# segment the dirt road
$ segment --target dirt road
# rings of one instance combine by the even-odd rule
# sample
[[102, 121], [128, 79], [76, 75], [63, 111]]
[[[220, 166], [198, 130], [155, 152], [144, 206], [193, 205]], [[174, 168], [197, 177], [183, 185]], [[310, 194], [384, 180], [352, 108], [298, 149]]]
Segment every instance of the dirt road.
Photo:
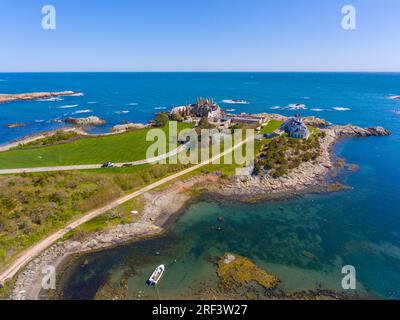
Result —
[[89, 212], [82, 217], [69, 224], [55, 233], [42, 240], [35, 245], [20, 254], [19, 256], [8, 268], [1, 272], [0, 277], [0, 283], [4, 283], [4, 281], [13, 277], [25, 264], [38, 255], [44, 250], [62, 237], [70, 231], [98, 216], [124, 203], [149, 191], [182, 176], [206, 165], [226, 155], [245, 144], [253, 138], [251, 135], [241, 142], [227, 150], [205, 161], [167, 177], [164, 178], [141, 189], [118, 199], [103, 207]]

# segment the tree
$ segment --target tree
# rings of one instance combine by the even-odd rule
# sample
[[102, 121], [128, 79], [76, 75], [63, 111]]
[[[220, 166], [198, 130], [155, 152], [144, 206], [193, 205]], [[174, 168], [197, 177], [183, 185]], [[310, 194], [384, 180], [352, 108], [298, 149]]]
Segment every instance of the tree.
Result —
[[198, 127], [200, 129], [210, 129], [214, 127], [209, 123], [209, 122], [207, 117], [202, 117], [199, 122]]
[[163, 127], [167, 125], [168, 123], [169, 118], [167, 113], [158, 113], [155, 118], [154, 120], [155, 122], [155, 126], [159, 127]]
[[183, 117], [177, 112], [176, 113], [172, 113], [170, 117], [172, 121], [176, 121], [181, 122], [183, 121]]

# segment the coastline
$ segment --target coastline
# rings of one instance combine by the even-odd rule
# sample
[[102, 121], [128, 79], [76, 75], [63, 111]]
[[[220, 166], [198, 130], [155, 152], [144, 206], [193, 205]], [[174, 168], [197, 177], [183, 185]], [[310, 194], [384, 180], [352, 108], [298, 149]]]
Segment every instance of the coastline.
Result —
[[0, 152], [5, 152], [17, 147], [22, 144], [26, 144], [38, 140], [49, 137], [55, 134], [56, 132], [61, 131], [66, 133], [67, 132], [74, 132], [78, 134], [79, 135], [83, 135], [87, 136], [91, 135], [89, 134], [81, 128], [79, 127], [65, 127], [63, 128], [62, 128], [51, 130], [35, 133], [27, 135], [0, 146]]
[[61, 275], [64, 266], [68, 263], [69, 258], [87, 253], [103, 250], [111, 249], [118, 246], [142, 240], [149, 237], [159, 236], [166, 231], [166, 223], [174, 215], [184, 211], [188, 202], [192, 200], [192, 198], [188, 191], [197, 184], [207, 181], [215, 181], [216, 176], [209, 176], [204, 175], [194, 177], [184, 181], [180, 181], [176, 182], [164, 189], [147, 193], [143, 196], [146, 202], [142, 216], [139, 221], [125, 225], [121, 225], [91, 234], [79, 241], [72, 239], [62, 240], [46, 249], [38, 256], [27, 264], [16, 276], [16, 281], [12, 293], [11, 300], [35, 300], [39, 299], [41, 290], [42, 268], [49, 265], [53, 266], [57, 269], [61, 270]]
[[[148, 125], [132, 123], [130, 123], [123, 125], [117, 125], [111, 128], [110, 132], [98, 133], [89, 133], [84, 130], [85, 126], [80, 126], [76, 125], [74, 126], [68, 125], [56, 129], [38, 132], [26, 135], [19, 138], [6, 143], [2, 145], [0, 143], [0, 152], [5, 152], [17, 147], [22, 144], [26, 144], [34, 141], [53, 136], [55, 134], [60, 131], [65, 133], [70, 132], [74, 132], [82, 136], [94, 138], [99, 137], [111, 136], [115, 135], [122, 134], [130, 130], [147, 128], [150, 126]], [[60, 143], [65, 143], [64, 141]]]
[[120, 226], [90, 235], [82, 242], [67, 240], [58, 243], [45, 250], [38, 257], [31, 261], [18, 273], [11, 299], [38, 299], [41, 289], [41, 268], [46, 265], [52, 265], [61, 269], [72, 255], [79, 255], [95, 251], [109, 249], [113, 247], [140, 240], [147, 237], [160, 235], [165, 230], [167, 221], [176, 213], [183, 212], [188, 202], [194, 199], [192, 192], [197, 186], [201, 186], [201, 193], [211, 193], [217, 197], [225, 198], [233, 196], [237, 199], [245, 201], [258, 201], [262, 199], [288, 197], [303, 193], [342, 190], [344, 186], [336, 185], [332, 188], [329, 182], [329, 174], [334, 173], [337, 168], [334, 162], [333, 146], [339, 141], [346, 137], [363, 137], [377, 135], [386, 135], [390, 133], [382, 128], [371, 128], [365, 129], [349, 125], [347, 126], [332, 126], [328, 128], [322, 129], [326, 134], [323, 140], [321, 154], [315, 163], [308, 162], [301, 164], [298, 168], [293, 170], [286, 176], [278, 178], [273, 178], [267, 175], [259, 177], [236, 177], [229, 180], [223, 179], [214, 174], [201, 174], [183, 181], [176, 182], [163, 189], [148, 193], [143, 196], [146, 203], [140, 222]]

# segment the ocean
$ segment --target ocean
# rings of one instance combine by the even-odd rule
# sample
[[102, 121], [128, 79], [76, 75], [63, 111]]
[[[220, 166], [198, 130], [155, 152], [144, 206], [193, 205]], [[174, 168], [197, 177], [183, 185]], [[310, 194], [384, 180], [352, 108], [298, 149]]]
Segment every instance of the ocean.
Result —
[[[92, 132], [107, 132], [111, 126], [125, 121], [145, 122], [153, 118], [155, 113], [193, 101], [198, 97], [213, 97], [221, 106], [233, 113], [246, 112], [252, 113], [267, 112], [289, 115], [300, 112], [304, 116], [315, 115], [336, 124], [353, 124], [363, 126], [381, 125], [393, 132], [392, 136], [350, 139], [339, 142], [334, 149], [336, 155], [360, 166], [361, 170], [343, 175], [338, 179], [350, 186], [350, 190], [327, 194], [311, 194], [286, 200], [249, 204], [203, 199], [189, 206], [165, 236], [83, 256], [73, 263], [62, 278], [62, 290], [66, 298], [92, 299], [95, 293], [105, 282], [118, 283], [123, 276], [127, 279], [128, 289], [133, 298], [172, 298], [195, 297], [205, 288], [212, 288], [217, 283], [215, 260], [225, 252], [232, 252], [248, 257], [281, 279], [280, 289], [290, 292], [325, 289], [341, 292], [342, 266], [353, 265], [357, 273], [357, 292], [384, 298], [400, 298], [400, 125], [400, 101], [391, 98], [400, 94], [400, 74], [396, 73], [92, 73], [4, 74], [0, 75], [0, 93], [12, 93], [73, 90], [84, 94], [45, 101], [14, 102], [0, 105], [0, 145], [29, 134], [55, 128], [63, 124], [50, 121], [68, 116], [84, 116], [95, 115], [106, 120], [108, 125], [91, 129]], [[144, 285], [153, 268], [162, 262], [167, 268], [157, 291]], [[25, 123], [24, 127], [9, 129], [4, 126], [10, 123]], [[249, 104], [232, 104], [222, 102], [236, 99], [245, 100]], [[223, 223], [217, 222], [217, 217], [222, 215], [226, 218]], [[84, 259], [88, 261], [84, 268], [79, 267]], [[316, 259], [309, 259], [305, 252], [311, 253]]]
[[[73, 90], [83, 95], [32, 101], [21, 101], [4, 104], [0, 106], [0, 145], [28, 134], [58, 128], [64, 124], [51, 122], [56, 119], [61, 120], [67, 117], [83, 117], [94, 115], [107, 120], [107, 125], [90, 129], [94, 132], [107, 132], [109, 128], [124, 121], [137, 122], [146, 122], [152, 119], [156, 112], [166, 111], [172, 107], [195, 101], [196, 97], [213, 97], [221, 106], [233, 113], [246, 112], [275, 112], [291, 116], [295, 111], [292, 105], [297, 104], [304, 105], [308, 109], [299, 110], [303, 116], [315, 115], [340, 124], [352, 123], [365, 126], [382, 124], [391, 128], [398, 126], [398, 117], [394, 117], [393, 112], [399, 108], [400, 100], [389, 99], [392, 95], [400, 95], [399, 83], [400, 74], [369, 73], [211, 73], [0, 73], [0, 93], [14, 93]], [[223, 100], [246, 100], [249, 104], [228, 104]], [[11, 123], [24, 123], [23, 127], [11, 129], [3, 127]]]

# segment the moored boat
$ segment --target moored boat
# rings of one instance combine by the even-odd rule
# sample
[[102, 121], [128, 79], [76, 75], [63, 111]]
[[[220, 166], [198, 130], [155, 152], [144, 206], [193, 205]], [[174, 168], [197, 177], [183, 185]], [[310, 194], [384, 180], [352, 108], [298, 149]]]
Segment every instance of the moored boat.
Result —
[[160, 280], [163, 273], [165, 269], [165, 267], [162, 263], [162, 265], [158, 266], [154, 271], [147, 281], [147, 284], [150, 285], [156, 285], [159, 281]]

